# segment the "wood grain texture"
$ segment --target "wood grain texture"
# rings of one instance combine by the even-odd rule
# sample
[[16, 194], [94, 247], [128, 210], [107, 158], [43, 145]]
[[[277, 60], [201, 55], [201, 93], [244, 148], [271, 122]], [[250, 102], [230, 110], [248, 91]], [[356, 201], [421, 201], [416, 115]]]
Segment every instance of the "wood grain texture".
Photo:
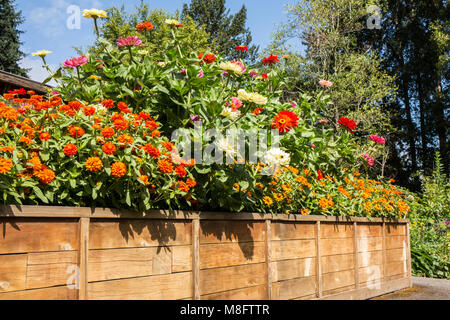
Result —
[[28, 255], [24, 254], [20, 254], [18, 255], [0, 255], [0, 293], [4, 292], [24, 290], [26, 286], [26, 272]]
[[374, 224], [362, 223], [358, 223], [358, 229], [357, 236], [358, 238], [377, 237], [382, 237], [382, 224]]
[[172, 265], [172, 255], [171, 248], [163, 247], [154, 247], [152, 248], [132, 248], [122, 249], [90, 250], [89, 253], [88, 280], [90, 282], [148, 276], [171, 273]]
[[316, 240], [287, 240], [283, 241], [273, 241], [271, 245], [272, 256], [272, 260], [274, 261], [303, 258], [314, 257], [316, 256]]
[[29, 289], [43, 288], [62, 285], [66, 285], [75, 271], [78, 264], [77, 259], [78, 251], [71, 251], [69, 252], [60, 252], [38, 253], [30, 253], [28, 258], [27, 271], [27, 283], [26, 288]]
[[266, 300], [267, 295], [266, 288], [263, 284], [258, 286], [250, 287], [246, 288], [233, 290], [217, 293], [206, 295], [201, 296], [201, 300]]
[[362, 267], [366, 267], [372, 265], [382, 265], [383, 263], [383, 253], [380, 249], [379, 251], [365, 252], [359, 252], [358, 257], [359, 255], [359, 266]]
[[77, 290], [71, 290], [66, 286], [62, 286], [60, 287], [56, 287], [39, 289], [29, 290], [14, 292], [4, 293], [0, 293], [0, 300], [76, 300], [78, 296], [77, 294]]
[[220, 268], [201, 270], [200, 273], [200, 291], [202, 295], [231, 290], [236, 289], [240, 289], [253, 286], [262, 285], [266, 284], [265, 267], [264, 263], [255, 264]]
[[354, 227], [352, 223], [322, 223], [321, 226], [321, 238], [323, 239], [344, 238], [352, 238], [354, 235]]
[[322, 272], [323, 274], [346, 270], [355, 269], [355, 255], [353, 254], [345, 254], [341, 255], [324, 256], [321, 258], [322, 266]]
[[192, 246], [173, 246], [175, 247], [171, 247], [172, 255], [172, 268], [171, 272], [173, 273], [180, 272], [184, 272], [193, 270], [193, 261]]
[[321, 239], [321, 252], [322, 256], [330, 255], [349, 254], [353, 253], [354, 251], [354, 239], [352, 238], [337, 238], [333, 239]]
[[292, 279], [304, 277], [316, 276], [316, 258], [305, 258], [303, 259], [288, 260], [272, 262], [271, 265], [272, 277], [272, 282], [274, 282]]
[[387, 231], [387, 235], [389, 236], [393, 236], [398, 235], [398, 236], [402, 235], [405, 236], [406, 234], [406, 224], [396, 224], [386, 223]]
[[62, 219], [58, 220], [48, 219], [0, 219], [0, 254], [39, 252], [49, 251], [74, 250], [78, 250], [78, 223], [74, 220], [66, 220]]
[[265, 241], [265, 226], [264, 222], [238, 221], [220, 221], [207, 221], [200, 221], [200, 233], [199, 238], [200, 244], [215, 243], [240, 242]]
[[387, 236], [386, 239], [386, 248], [389, 249], [402, 248], [406, 248], [407, 240], [405, 236]]
[[148, 220], [91, 220], [90, 227], [89, 249], [110, 249], [119, 248], [142, 247], [160, 246], [183, 245], [191, 245], [191, 223], [184, 221]]
[[273, 222], [271, 225], [271, 240], [287, 240], [310, 239], [315, 239], [315, 223], [304, 223], [282, 222]]
[[330, 273], [323, 274], [322, 279], [323, 277], [323, 290], [325, 296], [325, 292], [338, 288], [350, 286], [355, 284], [355, 281], [354, 270], [345, 270], [347, 271], [342, 271]]
[[192, 297], [192, 277], [190, 272], [181, 273], [126, 279], [88, 283], [89, 299], [96, 300], [172, 300], [190, 298]]
[[304, 278], [293, 279], [279, 282], [273, 283], [273, 300], [286, 300], [295, 299], [314, 294], [317, 290], [316, 285], [316, 277], [308, 277]]
[[382, 251], [383, 249], [383, 237], [370, 237], [366, 238], [362, 238], [358, 239], [358, 251], [361, 252]]
[[370, 265], [372, 266], [362, 267], [359, 270], [359, 279], [360, 283], [364, 283], [376, 281], [383, 279], [384, 275], [384, 270], [383, 265]]
[[235, 243], [213, 244], [208, 244], [200, 245], [199, 252], [199, 257], [200, 269], [214, 268], [221, 267], [240, 265], [265, 262], [265, 242], [246, 242], [244, 243]]

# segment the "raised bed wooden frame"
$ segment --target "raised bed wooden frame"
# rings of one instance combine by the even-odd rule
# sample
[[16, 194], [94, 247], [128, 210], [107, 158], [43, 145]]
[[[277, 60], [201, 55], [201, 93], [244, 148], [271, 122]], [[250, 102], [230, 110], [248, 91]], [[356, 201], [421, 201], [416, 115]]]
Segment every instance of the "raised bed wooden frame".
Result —
[[314, 216], [273, 216], [267, 214], [153, 211], [146, 214], [123, 210], [64, 207], [24, 206], [6, 206], [0, 208], [0, 299], [102, 299], [184, 299], [257, 300], [280, 299], [366, 299], [412, 286], [409, 234], [409, 219], [395, 220]]

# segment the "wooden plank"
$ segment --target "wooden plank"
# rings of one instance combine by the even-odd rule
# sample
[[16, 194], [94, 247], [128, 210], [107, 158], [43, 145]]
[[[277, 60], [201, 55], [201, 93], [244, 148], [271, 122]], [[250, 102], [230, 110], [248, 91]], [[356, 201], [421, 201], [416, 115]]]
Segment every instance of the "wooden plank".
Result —
[[380, 224], [366, 223], [358, 223], [358, 238], [377, 237], [382, 237], [382, 225]]
[[78, 295], [76, 290], [72, 290], [65, 286], [57, 287], [39, 289], [20, 291], [4, 293], [0, 293], [0, 300], [76, 300]]
[[380, 249], [379, 251], [365, 252], [361, 252], [358, 254], [359, 258], [359, 267], [366, 267], [372, 265], [383, 265], [383, 253]]
[[171, 273], [172, 265], [172, 255], [171, 248], [163, 247], [155, 247], [151, 248], [133, 248], [121, 249], [89, 250], [88, 281], [91, 282], [127, 278], [149, 276], [154, 275], [167, 274]]
[[91, 221], [90, 226], [89, 249], [106, 249], [138, 247], [165, 246], [176, 245], [191, 245], [191, 223], [184, 221], [146, 220], [95, 220]]
[[322, 256], [321, 259], [322, 272], [323, 274], [340, 271], [355, 269], [355, 255], [353, 254], [343, 254], [345, 255]]
[[401, 235], [405, 236], [407, 232], [406, 229], [406, 224], [394, 224], [388, 223], [386, 224], [387, 228], [387, 235], [390, 236], [401, 236]]
[[359, 263], [358, 237], [358, 233], [359, 225], [356, 223], [358, 222], [353, 222], [354, 224], [354, 259], [355, 263], [354, 267], [355, 273], [355, 281], [356, 287], [358, 290], [359, 286], [359, 271], [358, 273], [360, 262]]
[[331, 255], [346, 254], [350, 254], [354, 252], [354, 239], [352, 238], [337, 238], [333, 239], [321, 239], [321, 252], [322, 256]]
[[379, 264], [381, 265], [373, 265], [365, 267], [360, 268], [359, 271], [359, 275], [360, 283], [374, 282], [374, 281], [378, 280], [382, 280], [384, 276], [384, 270], [383, 265]]
[[359, 252], [361, 252], [382, 251], [383, 247], [383, 237], [370, 237], [366, 238], [362, 238], [358, 239], [358, 248]]
[[395, 262], [387, 263], [386, 266], [386, 276], [390, 276], [402, 274], [407, 274], [408, 270], [407, 271], [407, 266], [406, 261], [404, 261], [399, 262]]
[[70, 251], [68, 252], [31, 253], [29, 255], [27, 269], [27, 282], [26, 289], [33, 289], [57, 286], [61, 285], [74, 284], [77, 278], [73, 276], [77, 269], [77, 259], [78, 251]]
[[206, 220], [200, 222], [200, 228], [201, 230], [199, 238], [200, 244], [213, 243], [240, 242], [265, 241], [265, 226], [264, 222], [240, 221], [210, 221]]
[[322, 223], [321, 226], [321, 239], [340, 238], [352, 238], [354, 235], [354, 227], [352, 223]]
[[387, 236], [386, 239], [386, 248], [389, 249], [402, 248], [406, 248], [406, 242], [407, 240], [405, 236]]
[[407, 261], [406, 259], [407, 267], [407, 276], [409, 280], [409, 287], [411, 287], [413, 286], [412, 281], [412, 270], [411, 253], [410, 234], [410, 226], [409, 221], [406, 225], [406, 238], [407, 242], [406, 251]]
[[24, 290], [26, 286], [26, 272], [27, 260], [28, 258], [26, 254], [21, 254], [17, 255], [0, 255], [0, 293], [4, 292]]
[[316, 259], [317, 263], [316, 274], [316, 279], [317, 297], [322, 297], [323, 293], [322, 289], [323, 289], [322, 269], [321, 260], [322, 256], [322, 252], [321, 245], [322, 247], [321, 230], [321, 222], [317, 220], [316, 225]]
[[206, 295], [201, 296], [201, 300], [266, 300], [266, 287], [267, 286], [263, 285], [256, 286], [247, 288], [233, 290], [217, 293]]
[[265, 264], [266, 278], [266, 294], [267, 292], [266, 298], [269, 300], [273, 299], [272, 298], [272, 279], [273, 275], [272, 264], [272, 254], [271, 250], [272, 246], [272, 223], [270, 220], [266, 220], [265, 223], [265, 235], [266, 233], [265, 242], [265, 253], [266, 257], [265, 261], [266, 265]]
[[316, 276], [316, 265], [317, 261], [316, 258], [303, 258], [305, 259], [288, 260], [272, 262], [271, 265], [272, 275], [271, 279], [273, 283], [274, 282], [292, 279], [304, 277]]
[[87, 285], [89, 276], [88, 273], [88, 267], [89, 263], [88, 259], [89, 249], [89, 238], [90, 222], [90, 218], [86, 218], [82, 217], [79, 222], [79, 249], [80, 247], [78, 259], [79, 271], [79, 300], [84, 300], [88, 299]]
[[273, 283], [273, 300], [284, 300], [295, 299], [314, 294], [317, 290], [315, 277], [307, 277], [305, 278], [301, 278], [278, 282]]
[[354, 270], [345, 270], [347, 271], [342, 271], [331, 273], [327, 273], [322, 275], [323, 283], [323, 288], [324, 296], [327, 291], [342, 287], [346, 287], [355, 284]]
[[399, 249], [389, 249], [386, 251], [386, 255], [387, 259], [386, 258], [387, 263], [394, 262], [406, 261], [407, 259], [407, 250], [402, 249], [404, 248]]
[[192, 250], [192, 246], [173, 246], [175, 247], [171, 247], [172, 255], [172, 273], [180, 272], [184, 272], [193, 270], [193, 263], [192, 259], [193, 257]]
[[59, 220], [49, 219], [8, 219], [0, 219], [1, 228], [0, 235], [0, 254], [22, 253], [35, 252], [53, 251], [70, 250], [78, 250], [78, 225], [77, 221], [63, 219]]
[[89, 217], [93, 219], [106, 219], [110, 220], [125, 219], [160, 220], [189, 220], [196, 219], [205, 220], [262, 221], [266, 220], [277, 221], [306, 222], [315, 222], [319, 221], [326, 222], [340, 222], [379, 223], [386, 222], [394, 224], [404, 224], [410, 221], [407, 219], [394, 219], [376, 218], [352, 217], [323, 216], [309, 215], [305, 216], [301, 215], [288, 215], [280, 214], [276, 215], [256, 213], [236, 213], [210, 212], [199, 212], [176, 210], [177, 211], [161, 210], [153, 210], [144, 212], [140, 212], [132, 210], [120, 210], [104, 208], [71, 207], [39, 206], [0, 206], [0, 217], [43, 217], [64, 218], [71, 217], [76, 218], [85, 217]]
[[329, 290], [323, 292], [323, 295], [326, 296], [337, 294], [343, 292], [345, 292], [350, 291], [355, 289], [355, 285], [348, 285], [350, 286], [341, 287]]
[[274, 261], [293, 259], [298, 259], [312, 257], [316, 257], [316, 240], [287, 240], [283, 241], [273, 241], [271, 245], [272, 247], [271, 254], [273, 262]]
[[171, 300], [188, 298], [192, 298], [192, 276], [190, 272], [180, 273], [125, 279], [90, 283], [88, 284], [89, 300]]
[[202, 295], [225, 291], [250, 287], [260, 285], [265, 285], [266, 281], [265, 270], [265, 263], [260, 263], [256, 264], [220, 268], [200, 270], [200, 291]]
[[192, 295], [194, 300], [200, 300], [200, 239], [199, 241], [200, 233], [200, 221], [197, 219], [192, 221]]
[[282, 222], [273, 222], [271, 230], [271, 240], [288, 240], [311, 239], [315, 238], [315, 223], [304, 223]]
[[246, 242], [244, 243], [236, 243], [210, 244], [200, 245], [199, 250], [199, 257], [200, 269], [212, 268], [248, 264], [265, 262], [265, 242]]

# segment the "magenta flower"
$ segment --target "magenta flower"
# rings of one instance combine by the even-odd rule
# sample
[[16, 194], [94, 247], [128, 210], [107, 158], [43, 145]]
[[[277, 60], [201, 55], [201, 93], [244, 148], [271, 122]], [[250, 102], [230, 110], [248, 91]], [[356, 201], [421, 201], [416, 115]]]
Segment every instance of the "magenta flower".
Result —
[[242, 107], [243, 103], [242, 104], [241, 100], [236, 97], [232, 97], [232, 109], [235, 110], [240, 109], [238, 108]]
[[252, 70], [249, 72], [249, 76], [253, 78], [257, 76], [258, 76], [258, 72], [256, 70]]
[[190, 115], [190, 117], [191, 121], [195, 122], [199, 120], [199, 115]]
[[294, 109], [296, 106], [296, 104], [294, 102], [290, 102], [290, 103]]
[[312, 147], [310, 148], [316, 148], [316, 145], [314, 144], [309, 145]]
[[203, 78], [204, 77], [204, 73], [202, 69], [198, 74], [197, 77], [199, 78]]
[[369, 138], [370, 140], [382, 145], [384, 145], [386, 141], [385, 138], [374, 135], [370, 135]]
[[319, 83], [320, 85], [328, 88], [332, 86], [332, 82], [325, 80], [320, 80]]
[[321, 124], [328, 124], [328, 120], [319, 120], [318, 123]]
[[180, 71], [181, 74], [186, 74], [187, 72], [188, 71], [184, 68], [183, 67]]
[[448, 227], [450, 227], [450, 221], [445, 221], [445, 225]]
[[374, 165], [374, 160], [371, 156], [366, 153], [361, 156], [366, 160], [367, 160], [367, 162], [370, 168], [371, 167]]
[[84, 55], [82, 56], [70, 59], [67, 59], [64, 63], [64, 67], [69, 68], [76, 68], [83, 65], [87, 64], [88, 60], [88, 58]]
[[140, 40], [138, 36], [129, 36], [131, 37], [123, 38], [119, 38], [116, 43], [119, 47], [123, 47], [127, 46], [131, 47], [132, 46], [145, 47], [144, 43], [143, 45], [141, 38]]

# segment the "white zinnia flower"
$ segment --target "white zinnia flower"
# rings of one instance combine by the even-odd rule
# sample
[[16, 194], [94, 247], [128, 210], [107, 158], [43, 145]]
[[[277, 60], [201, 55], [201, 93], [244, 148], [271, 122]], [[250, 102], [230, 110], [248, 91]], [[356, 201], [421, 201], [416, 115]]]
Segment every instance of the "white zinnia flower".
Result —
[[107, 12], [105, 11], [92, 8], [93, 9], [87, 9], [83, 10], [82, 15], [83, 13], [83, 17], [88, 18], [96, 19], [99, 18], [107, 18]]
[[286, 152], [285, 152], [278, 148], [272, 148], [267, 151], [265, 155], [265, 161], [266, 161], [268, 165], [282, 166], [286, 166], [289, 165], [290, 161], [290, 155]]
[[173, 25], [178, 25], [181, 23], [177, 20], [173, 19], [166, 19], [165, 22], [166, 24]]
[[221, 115], [234, 121], [235, 120], [240, 116], [240, 111], [236, 110], [235, 112], [232, 108], [226, 107], [225, 107], [222, 112]]
[[42, 57], [46, 57], [45, 56], [52, 53], [51, 51], [45, 50], [40, 50], [34, 53], [32, 53], [32, 56]]
[[227, 138], [222, 138], [224, 139], [220, 139], [217, 143], [217, 147], [218, 146], [220, 150], [225, 151], [227, 155], [231, 156], [235, 156], [237, 153], [236, 149], [233, 144], [231, 144]]
[[240, 75], [241, 73], [242, 75], [245, 71], [245, 68], [244, 68], [240, 65], [237, 63], [230, 61], [226, 62], [224, 62], [220, 63], [219, 67], [224, 71], [229, 72]]
[[252, 102], [258, 105], [263, 105], [267, 104], [268, 100], [267, 98], [257, 93], [249, 93], [244, 90], [245, 89], [241, 89], [239, 90], [238, 91], [238, 98], [241, 100], [249, 102]]

